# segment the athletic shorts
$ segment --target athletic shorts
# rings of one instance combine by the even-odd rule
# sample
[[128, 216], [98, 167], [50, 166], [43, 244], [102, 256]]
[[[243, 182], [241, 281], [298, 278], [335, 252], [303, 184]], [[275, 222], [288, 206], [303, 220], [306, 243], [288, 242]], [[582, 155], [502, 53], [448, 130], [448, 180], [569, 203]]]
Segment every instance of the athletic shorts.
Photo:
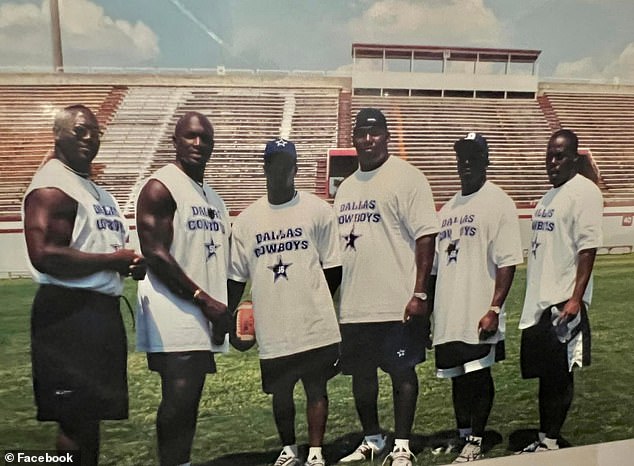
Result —
[[495, 344], [470, 344], [459, 341], [455, 341], [442, 344], [435, 346], [435, 357], [437, 372], [437, 376], [441, 378], [451, 378], [492, 366], [495, 362], [500, 361], [505, 359], [505, 345], [503, 339]]
[[581, 329], [577, 336], [566, 343], [562, 343], [558, 340], [552, 323], [550, 309], [545, 310], [537, 324], [522, 330], [520, 362], [522, 378], [546, 377], [570, 371], [575, 364], [582, 366], [589, 366], [591, 362], [591, 338], [589, 322], [585, 305], [582, 304], [581, 313]]
[[127, 339], [119, 307], [119, 298], [92, 291], [66, 288], [50, 285], [41, 285], [36, 293], [32, 307], [31, 330], [33, 384], [37, 411], [37, 419], [41, 421], [55, 421], [117, 419], [126, 419], [128, 414], [127, 359]]
[[341, 351], [341, 373], [348, 375], [363, 374], [380, 368], [387, 373], [394, 373], [404, 369], [410, 369], [426, 359], [426, 338], [429, 334], [429, 326], [424, 324], [423, 319], [414, 317], [409, 322], [405, 323], [398, 321], [373, 323], [341, 324], [340, 329], [342, 338]]
[[324, 392], [314, 396], [326, 396], [325, 390], [326, 382], [338, 373], [339, 344], [334, 344], [282, 357], [269, 359], [260, 359], [262, 388], [265, 393], [272, 394], [279, 390], [294, 386], [300, 379], [303, 381], [308, 380], [323, 381]]
[[212, 373], [216, 373], [216, 366], [213, 353], [202, 349], [201, 351], [160, 352], [147, 353], [148, 368], [164, 376], [172, 378], [184, 378], [192, 376], [198, 376], [201, 374]]

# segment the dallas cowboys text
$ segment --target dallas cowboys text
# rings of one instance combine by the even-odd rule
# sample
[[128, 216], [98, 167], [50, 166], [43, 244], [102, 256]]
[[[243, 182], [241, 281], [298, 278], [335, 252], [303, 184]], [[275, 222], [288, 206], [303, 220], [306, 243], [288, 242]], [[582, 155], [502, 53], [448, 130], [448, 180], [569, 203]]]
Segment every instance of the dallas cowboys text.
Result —
[[[118, 219], [120, 218], [119, 213], [115, 207], [108, 205], [93, 204], [93, 209], [97, 215], [102, 215], [106, 218], [97, 218], [96, 225], [99, 230], [109, 230], [119, 232], [124, 231], [124, 227], [122, 222]], [[108, 218], [110, 217], [117, 217], [115, 218]]]
[[308, 240], [296, 239], [302, 237], [304, 233], [302, 227], [296, 227], [272, 231], [261, 232], [256, 234], [256, 247], [254, 250], [255, 257], [259, 257], [264, 254], [270, 254], [288, 251], [303, 250], [307, 249], [309, 244]]
[[[377, 212], [372, 212], [376, 207], [376, 200], [365, 200], [357, 202], [357, 201], [341, 203], [339, 210], [341, 212], [349, 212], [351, 213], [343, 213], [337, 216], [339, 224], [356, 223], [362, 223], [366, 222], [377, 223], [381, 220], [381, 215]], [[370, 212], [350, 212], [356, 210], [369, 210]]]
[[539, 208], [535, 211], [534, 216], [536, 219], [532, 221], [532, 231], [554, 231], [555, 227], [554, 222], [545, 220], [539, 220], [542, 218], [548, 219], [553, 217], [554, 213], [554, 209]]
[[472, 237], [476, 235], [477, 231], [477, 227], [471, 224], [474, 222], [475, 216], [474, 214], [468, 214], [460, 217], [450, 217], [442, 220], [441, 228], [443, 228], [438, 235], [438, 240], [448, 239], [452, 239], [452, 225], [460, 224], [460, 231], [459, 236], [467, 236]]
[[191, 218], [187, 220], [187, 228], [191, 230], [221, 231], [224, 235], [225, 231], [225, 225], [216, 219], [220, 219], [220, 212], [207, 206], [191, 206], [191, 213], [193, 217], [204, 217], [202, 218]]

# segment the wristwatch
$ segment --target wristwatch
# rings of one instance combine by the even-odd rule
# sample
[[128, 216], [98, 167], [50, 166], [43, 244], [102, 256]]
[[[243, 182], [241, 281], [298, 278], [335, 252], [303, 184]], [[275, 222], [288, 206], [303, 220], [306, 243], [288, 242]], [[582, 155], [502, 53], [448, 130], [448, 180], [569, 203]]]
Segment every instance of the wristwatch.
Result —
[[428, 296], [426, 292], [415, 292], [414, 291], [413, 296], [423, 301], [427, 301], [428, 300]]
[[500, 314], [501, 307], [499, 306], [490, 306], [489, 311], [491, 311], [498, 315]]

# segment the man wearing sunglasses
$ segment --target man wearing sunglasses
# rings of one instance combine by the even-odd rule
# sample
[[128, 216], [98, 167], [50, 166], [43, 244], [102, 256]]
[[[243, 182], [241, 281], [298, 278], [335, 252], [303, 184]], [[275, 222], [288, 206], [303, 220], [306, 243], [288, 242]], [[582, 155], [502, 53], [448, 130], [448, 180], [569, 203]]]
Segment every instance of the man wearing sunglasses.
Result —
[[378, 389], [378, 367], [389, 374], [392, 380], [395, 424], [394, 448], [389, 456], [394, 466], [411, 466], [414, 456], [408, 447], [418, 393], [418, 380], [414, 367], [425, 359], [425, 346], [429, 344], [429, 326], [430, 312], [427, 287], [434, 254], [434, 243], [439, 227], [430, 186], [424, 174], [403, 159], [389, 156], [388, 147], [390, 136], [385, 117], [380, 110], [365, 107], [357, 114], [353, 134], [353, 143], [357, 152], [360, 168], [340, 185], [335, 201], [342, 247], [343, 280], [341, 285], [340, 318], [342, 339], [341, 352], [341, 369], [344, 374], [351, 375], [356, 408], [363, 428], [364, 440], [354, 452], [340, 460], [345, 463], [368, 460], [383, 453], [387, 441], [380, 428], [377, 409]]
[[145, 265], [141, 256], [126, 247], [127, 231], [117, 202], [108, 192], [90, 180], [91, 164], [100, 147], [100, 132], [95, 115], [84, 105], [68, 106], [56, 115], [54, 125], [55, 149], [36, 173], [24, 197], [23, 217], [29, 264], [34, 280], [40, 284], [33, 303], [31, 324], [33, 379], [38, 421], [58, 421], [60, 427], [56, 445], [59, 450], [79, 450], [82, 465], [97, 465], [99, 456], [99, 421], [103, 419], [124, 419], [128, 417], [127, 366], [127, 345], [125, 331], [119, 309], [119, 298], [123, 290], [123, 277], [131, 275], [138, 280], [145, 274]]

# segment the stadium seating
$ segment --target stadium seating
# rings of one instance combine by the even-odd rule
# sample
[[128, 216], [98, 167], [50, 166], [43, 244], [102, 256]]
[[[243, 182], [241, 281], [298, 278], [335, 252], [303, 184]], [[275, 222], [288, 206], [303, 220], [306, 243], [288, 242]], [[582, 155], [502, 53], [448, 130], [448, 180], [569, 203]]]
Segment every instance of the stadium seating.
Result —
[[471, 131], [482, 133], [489, 141], [491, 163], [488, 173], [488, 178], [498, 184], [519, 204], [532, 202], [538, 199], [549, 186], [543, 167], [544, 148], [550, 134], [550, 129], [537, 101], [530, 99], [477, 99], [429, 97], [382, 97], [354, 96], [352, 102], [352, 116], [361, 108], [370, 106], [383, 109], [391, 131], [391, 150], [393, 155], [399, 155], [424, 171], [430, 182], [436, 202], [445, 203], [459, 188], [459, 181], [457, 176], [453, 143]]
[[600, 185], [608, 202], [634, 202], [634, 94], [584, 93], [547, 90], [536, 99], [516, 99], [401, 96], [355, 96], [347, 89], [335, 86], [284, 87], [260, 84], [254, 86], [114, 85], [80, 84], [39, 85], [0, 85], [0, 216], [6, 219], [19, 216], [21, 198], [34, 172], [53, 145], [51, 130], [54, 113], [64, 106], [80, 102], [94, 110], [105, 132], [99, 156], [93, 165], [95, 179], [113, 192], [128, 215], [134, 212], [134, 201], [144, 179], [155, 170], [174, 159], [171, 137], [175, 123], [183, 113], [194, 109], [210, 116], [215, 128], [215, 150], [205, 177], [223, 197], [232, 213], [239, 212], [266, 192], [261, 155], [266, 140], [280, 136], [295, 140], [299, 154], [298, 188], [323, 194], [326, 178], [326, 155], [329, 148], [348, 146], [353, 117], [360, 108], [370, 106], [382, 109], [386, 113], [392, 134], [391, 152], [408, 160], [427, 174], [437, 203], [443, 203], [458, 190], [459, 184], [455, 169], [453, 142], [470, 131], [482, 132], [489, 141], [491, 162], [489, 178], [505, 189], [521, 207], [537, 200], [549, 186], [543, 166], [545, 146], [551, 131], [560, 127], [569, 127], [578, 133], [582, 147], [589, 147], [601, 172]]
[[125, 87], [106, 85], [56, 85], [28, 86], [0, 86], [0, 211], [3, 217], [17, 216], [20, 212], [21, 199], [35, 171], [47, 153], [53, 147], [52, 127], [54, 115], [63, 107], [74, 104], [81, 103], [93, 109], [101, 126], [106, 126], [112, 117], [125, 93]]
[[634, 120], [634, 94], [548, 91], [545, 94], [561, 126], [576, 131], [580, 141], [580, 147], [589, 148], [600, 171], [602, 191], [607, 202], [634, 202]]

